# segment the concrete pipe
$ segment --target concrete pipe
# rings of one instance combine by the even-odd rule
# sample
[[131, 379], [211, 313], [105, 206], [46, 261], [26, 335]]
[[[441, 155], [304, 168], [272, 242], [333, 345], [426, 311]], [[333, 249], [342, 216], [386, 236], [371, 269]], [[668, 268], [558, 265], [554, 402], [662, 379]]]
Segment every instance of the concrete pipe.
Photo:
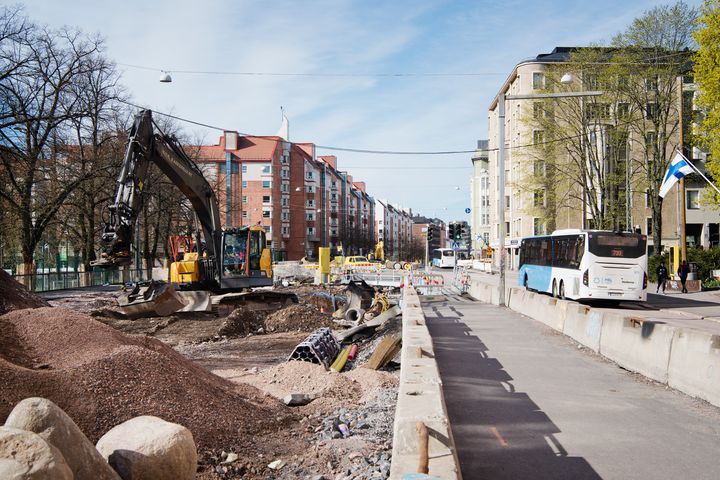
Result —
[[349, 321], [356, 322], [360, 321], [360, 319], [362, 319], [365, 312], [363, 309], [359, 309], [351, 308], [353, 309], [348, 309], [345, 315], [345, 319]]

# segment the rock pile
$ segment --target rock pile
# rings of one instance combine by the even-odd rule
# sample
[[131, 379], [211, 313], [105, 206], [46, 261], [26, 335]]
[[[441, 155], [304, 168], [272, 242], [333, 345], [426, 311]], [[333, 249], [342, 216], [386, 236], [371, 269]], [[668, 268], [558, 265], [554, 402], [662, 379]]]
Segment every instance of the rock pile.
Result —
[[51, 401], [41, 398], [29, 398], [22, 401], [12, 410], [4, 426], [0, 428], [0, 478], [31, 480], [35, 479], [104, 480], [193, 480], [197, 469], [197, 454], [192, 435], [185, 427], [167, 422], [155, 417], [137, 417], [117, 426], [101, 438], [96, 449], [71, 418]]

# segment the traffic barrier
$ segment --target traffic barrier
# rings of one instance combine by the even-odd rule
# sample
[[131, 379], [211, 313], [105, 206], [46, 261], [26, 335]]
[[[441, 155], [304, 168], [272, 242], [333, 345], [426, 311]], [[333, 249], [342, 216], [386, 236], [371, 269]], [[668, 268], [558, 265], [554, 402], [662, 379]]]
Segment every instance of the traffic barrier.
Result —
[[562, 332], [584, 346], [598, 353], [600, 350], [600, 341], [603, 318], [602, 312], [591, 309], [584, 305], [573, 303], [568, 303]]
[[443, 394], [442, 385], [434, 353], [432, 342], [415, 288], [409, 285], [404, 290], [402, 315], [403, 334], [400, 381], [393, 432], [393, 446], [390, 476], [390, 480], [399, 480], [406, 474], [417, 472], [419, 458], [425, 452], [420, 443], [416, 429], [418, 422], [422, 422], [430, 432], [427, 446], [429, 474], [442, 479], [462, 479]]
[[720, 336], [704, 332], [685, 329], [677, 329], [673, 341], [672, 350], [668, 367], [668, 385], [688, 394], [702, 398], [716, 406], [720, 406]]
[[624, 368], [640, 373], [650, 378], [666, 384], [668, 380], [668, 367], [675, 328], [669, 326], [665, 324], [634, 317], [629, 317], [607, 312], [603, 316], [600, 341], [600, 353]]

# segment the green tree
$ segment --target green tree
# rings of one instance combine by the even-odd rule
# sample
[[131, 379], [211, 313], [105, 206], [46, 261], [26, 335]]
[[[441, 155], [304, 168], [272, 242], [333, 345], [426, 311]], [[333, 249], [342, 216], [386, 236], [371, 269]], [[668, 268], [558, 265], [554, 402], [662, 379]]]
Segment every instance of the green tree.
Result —
[[[698, 104], [702, 107], [704, 113], [701, 119], [700, 140], [709, 151], [709, 156], [705, 166], [713, 179], [720, 179], [720, 60], [717, 55], [720, 50], [720, 0], [706, 0], [701, 8], [701, 15], [697, 21], [698, 28], [693, 35], [698, 45], [694, 60], [694, 74], [699, 90]], [[720, 196], [712, 195], [708, 200], [715, 205], [720, 205]]]

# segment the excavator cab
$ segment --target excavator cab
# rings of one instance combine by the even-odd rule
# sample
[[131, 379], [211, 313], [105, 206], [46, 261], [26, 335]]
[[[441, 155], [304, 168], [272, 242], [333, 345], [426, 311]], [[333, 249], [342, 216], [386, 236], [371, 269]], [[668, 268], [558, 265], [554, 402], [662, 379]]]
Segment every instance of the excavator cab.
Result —
[[266, 232], [262, 227], [254, 226], [226, 230], [223, 234], [222, 249], [222, 273], [220, 277], [220, 288], [225, 289], [233, 289], [272, 285], [272, 269], [270, 259], [270, 252], [266, 245]]

